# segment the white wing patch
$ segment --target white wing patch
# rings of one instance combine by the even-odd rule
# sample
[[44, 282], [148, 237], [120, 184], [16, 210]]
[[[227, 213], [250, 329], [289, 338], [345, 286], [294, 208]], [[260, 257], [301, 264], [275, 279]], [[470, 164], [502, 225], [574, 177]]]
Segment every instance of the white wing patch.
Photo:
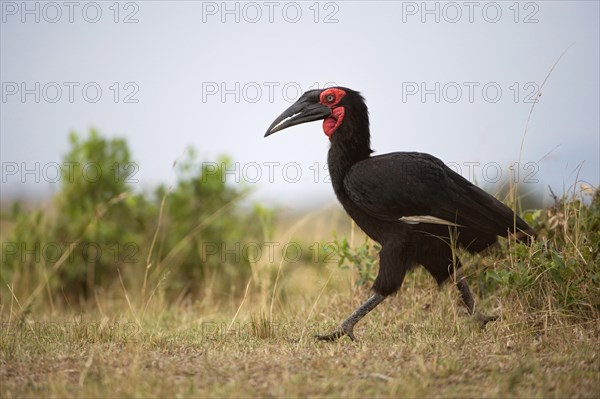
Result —
[[446, 220], [432, 216], [426, 215], [421, 216], [407, 216], [397, 219], [408, 224], [421, 224], [419, 223], [434, 224], [445, 225], [459, 227], [464, 227], [456, 223], [450, 222]]

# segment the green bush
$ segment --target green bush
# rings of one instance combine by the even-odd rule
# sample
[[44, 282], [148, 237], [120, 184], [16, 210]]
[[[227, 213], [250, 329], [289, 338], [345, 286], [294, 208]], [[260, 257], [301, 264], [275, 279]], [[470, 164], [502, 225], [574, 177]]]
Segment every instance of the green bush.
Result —
[[241, 204], [249, 189], [238, 186], [226, 185], [225, 170], [232, 170], [232, 162], [224, 157], [215, 162], [196, 163], [195, 153], [192, 149], [177, 166], [179, 181], [171, 191], [165, 186], [158, 187], [156, 198], [162, 198], [166, 196], [165, 209], [157, 245], [152, 255], [153, 262], [162, 266], [156, 269], [158, 273], [168, 273], [174, 276], [171, 288], [178, 290], [182, 288], [193, 289], [192, 281], [201, 281], [215, 273], [225, 277], [225, 281], [236, 282], [246, 279], [249, 273], [249, 258], [243, 247], [253, 244], [262, 245], [270, 229], [271, 214], [268, 209], [257, 206], [247, 210]]
[[584, 192], [579, 197], [556, 199], [553, 207], [524, 216], [540, 235], [539, 239], [530, 247], [515, 243], [504, 249], [507, 255], [494, 263], [494, 267], [478, 268], [480, 287], [485, 291], [501, 290], [516, 297], [527, 310], [546, 308], [582, 314], [597, 314], [600, 309], [600, 190], [588, 194], [591, 198], [586, 202]]
[[352, 269], [356, 270], [358, 277], [355, 284], [358, 287], [369, 285], [374, 282], [377, 275], [379, 258], [378, 254], [381, 248], [379, 244], [367, 237], [361, 245], [353, 248], [345, 237], [340, 241], [336, 236], [334, 248], [338, 261], [338, 266], [342, 269]]
[[[71, 149], [64, 158], [62, 188], [55, 198], [55, 208], [56, 216], [51, 218], [48, 238], [60, 243], [73, 242], [79, 238], [79, 243], [60, 271], [55, 281], [65, 292], [90, 296], [94, 287], [109, 285], [117, 276], [117, 269], [130, 268], [134, 266], [145, 235], [145, 228], [148, 223], [147, 217], [153, 218], [155, 214], [152, 204], [148, 203], [141, 195], [133, 193], [132, 186], [138, 166], [131, 158], [127, 143], [121, 138], [106, 139], [101, 136], [94, 129], [84, 141], [74, 133], [70, 134]], [[67, 169], [72, 164], [70, 173]]]
[[[0, 280], [3, 299], [11, 296], [6, 287], [21, 296], [27, 296], [38, 287], [44, 287], [50, 296], [71, 301], [91, 297], [98, 288], [107, 289], [121, 281], [132, 289], [167, 280], [166, 289], [178, 294], [196, 291], [209, 276], [220, 275], [229, 286], [240, 284], [249, 274], [249, 261], [238, 253], [227, 257], [222, 252], [253, 241], [260, 245], [270, 230], [271, 212], [267, 208], [245, 206], [242, 202], [249, 189], [226, 184], [223, 170], [231, 164], [225, 157], [218, 162], [198, 163], [192, 150], [176, 167], [178, 179], [170, 189], [162, 185], [151, 195], [134, 191], [138, 165], [132, 161], [127, 143], [121, 138], [106, 139], [93, 130], [85, 140], [74, 133], [70, 134], [71, 150], [64, 156], [61, 186], [51, 206], [26, 212], [17, 202], [8, 216], [12, 226], [2, 245], [2, 272]], [[219, 247], [219, 252], [207, 254], [207, 248]]]

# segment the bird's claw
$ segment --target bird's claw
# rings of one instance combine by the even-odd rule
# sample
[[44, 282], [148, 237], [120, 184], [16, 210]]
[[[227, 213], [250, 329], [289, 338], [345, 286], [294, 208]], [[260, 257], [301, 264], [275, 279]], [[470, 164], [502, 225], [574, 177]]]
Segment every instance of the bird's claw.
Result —
[[356, 339], [353, 333], [353, 329], [351, 328], [345, 328], [342, 326], [333, 332], [329, 334], [323, 335], [315, 335], [315, 339], [316, 338], [321, 341], [327, 341], [332, 342], [337, 340], [345, 335], [347, 335], [352, 341], [356, 341]]
[[488, 316], [477, 312], [475, 315], [476, 319], [481, 323], [481, 327], [484, 328], [487, 324], [488, 322], [495, 321], [500, 317], [496, 315]]

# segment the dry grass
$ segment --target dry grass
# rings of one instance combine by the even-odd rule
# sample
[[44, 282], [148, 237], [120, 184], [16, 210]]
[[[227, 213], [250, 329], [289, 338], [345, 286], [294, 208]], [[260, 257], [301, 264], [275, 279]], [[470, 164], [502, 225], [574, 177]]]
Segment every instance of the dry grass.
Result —
[[[499, 265], [499, 270], [509, 270], [518, 283], [523, 281], [522, 270], [536, 274], [534, 285], [526, 289], [511, 283], [476, 303], [481, 312], [502, 316], [482, 330], [474, 319], [466, 314], [452, 285], [438, 289], [433, 280], [420, 268], [408, 274], [400, 293], [388, 299], [356, 326], [357, 343], [346, 338], [334, 343], [318, 342], [312, 336], [330, 331], [368, 296], [366, 289], [354, 288], [356, 271], [339, 269], [336, 265], [318, 266], [280, 261], [253, 263], [249, 282], [230, 294], [216, 291], [208, 278], [200, 295], [166, 298], [164, 291], [169, 279], [137, 291], [123, 283], [99, 292], [80, 308], [47, 301], [44, 292], [32, 299], [29, 307], [22, 306], [31, 295], [18, 292], [0, 305], [0, 396], [5, 397], [355, 397], [598, 397], [600, 392], [600, 320], [598, 312], [600, 286], [592, 280], [581, 282], [580, 286], [562, 287], [549, 279], [542, 260], [546, 246], [528, 248], [518, 261], [514, 251], [479, 260]], [[600, 271], [600, 265], [588, 263], [595, 251], [583, 257], [585, 246], [576, 242], [582, 238], [584, 219], [577, 216], [576, 223], [565, 223], [574, 207], [562, 212], [563, 221], [546, 233], [562, 232], [550, 242], [573, 271]], [[328, 227], [339, 222], [337, 213], [325, 210], [292, 221], [277, 234], [282, 244], [297, 236], [308, 242], [327, 242], [332, 235]], [[586, 288], [587, 314], [563, 310], [556, 306], [556, 287], [561, 290]], [[476, 275], [470, 275], [467, 264], [467, 276], [478, 298]], [[574, 238], [561, 247], [559, 237]], [[322, 225], [325, 211], [332, 222]], [[480, 261], [467, 257], [468, 264]]]
[[480, 304], [482, 310], [503, 316], [482, 331], [474, 320], [465, 314], [451, 285], [438, 290], [431, 279], [419, 270], [409, 275], [400, 294], [390, 298], [357, 326], [358, 343], [343, 339], [335, 343], [316, 342], [311, 336], [333, 327], [368, 295], [366, 291], [350, 288], [351, 272], [336, 269], [333, 265], [319, 273], [303, 273], [302, 267], [281, 271], [299, 283], [302, 290], [275, 304], [271, 321], [267, 320], [269, 307], [263, 289], [251, 283], [244, 299], [218, 304], [207, 298], [193, 302], [185, 301], [176, 306], [156, 303], [143, 315], [134, 303], [131, 311], [125, 299], [105, 300], [77, 314], [65, 310], [47, 314], [27, 314], [16, 320], [4, 319], [0, 344], [1, 397], [216, 397], [220, 396], [419, 397], [597, 397], [600, 390], [600, 319], [577, 319], [550, 310], [528, 315], [512, 296], [495, 297]]

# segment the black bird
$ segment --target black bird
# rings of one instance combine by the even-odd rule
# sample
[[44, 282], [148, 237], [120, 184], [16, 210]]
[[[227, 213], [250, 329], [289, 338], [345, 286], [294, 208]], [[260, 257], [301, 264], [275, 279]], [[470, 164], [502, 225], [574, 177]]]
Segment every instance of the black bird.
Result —
[[323, 129], [331, 144], [328, 155], [328, 166], [335, 194], [348, 214], [367, 235], [381, 244], [379, 271], [373, 286], [374, 294], [358, 308], [332, 334], [316, 336], [318, 339], [333, 341], [347, 334], [354, 341], [353, 327], [357, 322], [386, 298], [400, 288], [407, 271], [420, 264], [441, 284], [452, 277], [470, 314], [474, 314], [483, 324], [496, 319], [496, 316], [484, 316], [474, 311], [474, 298], [460, 269], [461, 263], [454, 255], [453, 244], [474, 253], [480, 252], [497, 242], [497, 237], [514, 234], [518, 241], [528, 241], [536, 235], [532, 228], [508, 207], [449, 168], [439, 159], [429, 154], [414, 152], [398, 152], [371, 157], [368, 109], [360, 93], [344, 87], [335, 87], [322, 90], [309, 90], [273, 122], [264, 137], [294, 125], [323, 119]]

